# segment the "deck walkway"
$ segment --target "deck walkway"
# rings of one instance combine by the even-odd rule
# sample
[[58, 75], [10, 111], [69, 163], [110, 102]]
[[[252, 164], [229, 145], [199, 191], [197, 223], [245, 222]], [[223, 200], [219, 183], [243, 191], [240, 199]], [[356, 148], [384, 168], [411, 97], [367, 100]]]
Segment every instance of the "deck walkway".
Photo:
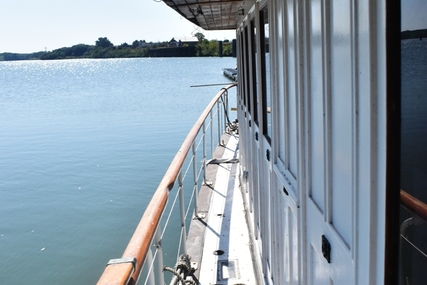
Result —
[[240, 185], [239, 174], [238, 151], [238, 136], [233, 134], [223, 137], [225, 146], [219, 146], [213, 157], [224, 160], [235, 159], [224, 163], [210, 164], [207, 168], [207, 181], [212, 181], [212, 185], [202, 187], [199, 198], [199, 218], [192, 221], [187, 241], [188, 254], [192, 257], [192, 261], [197, 263], [198, 269], [195, 274], [201, 285], [218, 284], [242, 284], [249, 285], [258, 283], [254, 269], [252, 251], [252, 242], [249, 233], [243, 196]]

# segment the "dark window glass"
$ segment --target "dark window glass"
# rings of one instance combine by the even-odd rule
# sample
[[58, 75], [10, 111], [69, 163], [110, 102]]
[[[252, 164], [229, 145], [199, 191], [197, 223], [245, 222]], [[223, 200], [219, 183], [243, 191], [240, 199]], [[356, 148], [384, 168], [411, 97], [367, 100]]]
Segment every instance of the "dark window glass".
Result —
[[262, 105], [263, 129], [263, 133], [266, 137], [270, 143], [271, 137], [271, 111], [270, 80], [270, 65], [269, 42], [269, 27], [268, 10], [268, 6], [262, 9], [260, 17], [263, 25], [263, 29], [261, 31], [262, 56]]
[[420, 213], [411, 205], [403, 201], [418, 201], [421, 209], [427, 210], [427, 1], [401, 1], [401, 137], [401, 170], [400, 183], [402, 204], [400, 211], [400, 243], [399, 284], [426, 284], [427, 276], [427, 217]]
[[259, 67], [257, 52], [257, 48], [256, 39], [257, 33], [256, 29], [255, 20], [251, 20], [251, 43], [252, 51], [251, 55], [252, 67], [252, 92], [251, 96], [253, 101], [253, 114], [252, 112], [254, 122], [258, 125], [259, 125], [258, 114], [258, 103], [259, 105], [257, 93], [258, 85], [257, 71]]
[[244, 65], [245, 71], [244, 69], [245, 77], [245, 103], [247, 107], [249, 114], [251, 111], [251, 104], [249, 95], [250, 93], [250, 84], [251, 80], [250, 80], [249, 59], [249, 51], [248, 44], [249, 46], [248, 31], [248, 27], [246, 26], [244, 30], [244, 57], [245, 57], [244, 61]]

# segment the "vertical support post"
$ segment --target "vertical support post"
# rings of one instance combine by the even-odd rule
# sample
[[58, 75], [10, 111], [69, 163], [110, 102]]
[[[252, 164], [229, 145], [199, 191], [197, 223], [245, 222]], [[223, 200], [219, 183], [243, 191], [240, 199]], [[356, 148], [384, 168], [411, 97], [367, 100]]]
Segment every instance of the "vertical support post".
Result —
[[[224, 103], [225, 101], [224, 108], [224, 126], [223, 124], [224, 128], [227, 128], [226, 127], [228, 122], [227, 120], [227, 116], [229, 113], [228, 96], [228, 91], [227, 89], [224, 93]], [[225, 132], [226, 129], [224, 129]]]
[[206, 166], [207, 168], [206, 161], [206, 119], [203, 123], [203, 183], [206, 184]]
[[164, 266], [163, 262], [163, 258], [161, 240], [161, 227], [159, 226], [156, 231], [154, 239], [154, 243], [157, 250], [156, 258], [157, 264], [155, 267], [155, 272], [157, 277], [157, 281], [156, 284], [164, 284], [164, 279], [163, 266]]
[[[180, 204], [181, 224], [181, 253], [187, 255], [186, 244], [186, 229], [185, 214], [185, 210], [183, 182], [182, 174], [180, 171], [178, 178], [179, 186], [178, 191], [180, 191], [179, 195], [180, 199]], [[178, 255], [180, 254], [179, 252]]]
[[221, 110], [220, 100], [218, 100], [217, 107], [217, 111], [218, 121], [217, 119], [218, 125], [218, 144], [221, 145], [222, 145], [221, 140], [221, 121], [220, 108]]
[[152, 250], [150, 249], [147, 254], [147, 256], [145, 262], [145, 266], [147, 266], [147, 268], [148, 276], [147, 276], [145, 284], [151, 285], [155, 285], [155, 279], [153, 269], [154, 271], [153, 257]]
[[211, 139], [211, 158], [215, 157], [214, 156], [214, 145], [213, 128], [213, 110], [211, 110], [210, 115], [210, 123]]
[[195, 217], [198, 217], [198, 207], [197, 203], [198, 199], [198, 192], [197, 169], [196, 150], [195, 140], [192, 145], [193, 161], [193, 171], [194, 183], [193, 190], [195, 194], [194, 197], [195, 197], [194, 204], [194, 209]]

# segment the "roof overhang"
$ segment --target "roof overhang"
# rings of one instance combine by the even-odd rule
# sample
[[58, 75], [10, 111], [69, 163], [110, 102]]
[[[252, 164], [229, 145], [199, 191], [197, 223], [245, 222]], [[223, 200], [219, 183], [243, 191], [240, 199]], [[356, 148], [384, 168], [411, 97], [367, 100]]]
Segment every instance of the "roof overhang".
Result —
[[242, 17], [244, 0], [162, 0], [165, 3], [191, 22], [205, 30], [229, 30], [237, 28], [239, 16]]

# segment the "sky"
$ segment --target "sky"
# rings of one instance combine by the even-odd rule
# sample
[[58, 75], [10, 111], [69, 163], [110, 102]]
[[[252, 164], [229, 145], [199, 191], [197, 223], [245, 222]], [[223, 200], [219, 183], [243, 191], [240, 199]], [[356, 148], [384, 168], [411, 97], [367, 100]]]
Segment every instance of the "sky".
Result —
[[408, 30], [427, 29], [427, 0], [401, 0], [401, 15], [402, 13], [401, 22], [401, 30], [403, 31]]
[[205, 31], [183, 18], [179, 14], [162, 2], [157, 2], [153, 0], [74, 0], [70, 1], [56, 0], [3, 0], [0, 6], [0, 52], [28, 53], [40, 51], [49, 51], [63, 47], [69, 47], [79, 43], [94, 45], [96, 40], [100, 37], [107, 37], [115, 46], [126, 42], [130, 44], [135, 40], [145, 40], [149, 42], [168, 41], [174, 37], [175, 39], [188, 40], [197, 32], [202, 32], [208, 40], [235, 39], [235, 31]]
[[[113, 44], [118, 45], [125, 43], [131, 44], [135, 40], [144, 40], [151, 42], [168, 41], [173, 38], [184, 40], [190, 39], [197, 32], [202, 32], [209, 41], [213, 39], [222, 40], [235, 38], [235, 31], [205, 31], [186, 20], [164, 3], [153, 0], [79, 0], [66, 1], [62, 0], [3, 0], [0, 6], [0, 52], [28, 53], [47, 50], [48, 51], [81, 43], [94, 45], [96, 40], [100, 37], [107, 37]], [[402, 0], [402, 30], [410, 30], [427, 28], [427, 0]]]

